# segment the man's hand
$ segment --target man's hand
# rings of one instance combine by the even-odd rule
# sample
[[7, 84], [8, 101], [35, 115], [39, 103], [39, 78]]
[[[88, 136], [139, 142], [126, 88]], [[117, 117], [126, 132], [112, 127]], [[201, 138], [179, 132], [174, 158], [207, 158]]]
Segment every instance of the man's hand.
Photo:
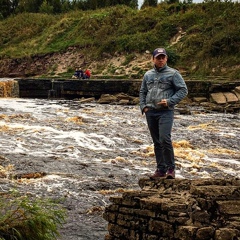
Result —
[[145, 107], [143, 110], [144, 114], [145, 113], [150, 109], [147, 107]]
[[156, 104], [161, 105], [163, 106], [166, 107], [168, 106], [167, 100], [166, 99], [162, 99], [161, 101]]

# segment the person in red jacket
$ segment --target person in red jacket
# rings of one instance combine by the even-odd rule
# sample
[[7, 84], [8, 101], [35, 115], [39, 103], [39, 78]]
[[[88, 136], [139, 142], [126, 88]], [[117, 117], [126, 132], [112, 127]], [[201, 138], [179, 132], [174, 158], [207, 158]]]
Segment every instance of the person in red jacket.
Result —
[[84, 79], [90, 79], [91, 73], [89, 69], [86, 69], [85, 73], [84, 71]]

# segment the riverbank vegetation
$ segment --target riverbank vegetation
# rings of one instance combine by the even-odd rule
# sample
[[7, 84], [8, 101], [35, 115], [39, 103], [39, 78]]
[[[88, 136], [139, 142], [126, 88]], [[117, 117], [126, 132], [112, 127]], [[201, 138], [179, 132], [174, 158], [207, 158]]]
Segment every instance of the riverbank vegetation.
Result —
[[240, 25], [236, 23], [240, 16], [240, 2], [222, 1], [208, 1], [203, 3], [181, 2], [162, 2], [154, 6], [144, 6], [140, 10], [133, 6], [119, 5], [100, 8], [92, 10], [70, 10], [64, 13], [32, 12], [21, 12], [0, 20], [0, 60], [15, 59], [19, 61], [24, 58], [31, 58], [35, 56], [66, 52], [73, 47], [91, 61], [99, 61], [98, 69], [103, 68], [100, 63], [104, 58], [113, 56], [117, 53], [125, 57], [128, 65], [138, 54], [142, 54], [159, 46], [166, 47], [169, 53], [169, 61], [172, 66], [178, 68], [183, 73], [189, 76], [223, 76], [233, 79], [240, 79]]
[[0, 206], [0, 240], [10, 239], [19, 240], [51, 240], [55, 239], [59, 236], [58, 227], [62, 225], [65, 221], [65, 212], [59, 205], [55, 203], [51, 200], [40, 199], [29, 196], [22, 196], [17, 192], [13, 191], [8, 193], [1, 193]]

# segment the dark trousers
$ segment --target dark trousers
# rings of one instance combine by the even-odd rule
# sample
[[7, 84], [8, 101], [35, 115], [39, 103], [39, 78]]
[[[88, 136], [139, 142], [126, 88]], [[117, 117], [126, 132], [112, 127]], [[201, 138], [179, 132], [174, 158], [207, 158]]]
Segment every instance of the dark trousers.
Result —
[[171, 137], [172, 125], [173, 127], [174, 111], [172, 110], [154, 110], [152, 109], [145, 112], [148, 126], [154, 145], [154, 149], [156, 160], [157, 165], [157, 169], [164, 173], [169, 169], [174, 169], [175, 167], [174, 151], [173, 149]]

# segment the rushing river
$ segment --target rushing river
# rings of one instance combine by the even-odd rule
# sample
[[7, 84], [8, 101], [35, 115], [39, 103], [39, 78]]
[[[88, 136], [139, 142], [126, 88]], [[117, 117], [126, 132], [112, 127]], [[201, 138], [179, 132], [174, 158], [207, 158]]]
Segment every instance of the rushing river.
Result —
[[[105, 206], [109, 204], [109, 196], [113, 194], [120, 194], [126, 189], [138, 189], [138, 179], [152, 173], [155, 169], [155, 163], [151, 139], [147, 127], [145, 119], [141, 114], [138, 106], [106, 105], [101, 105], [94, 102], [82, 104], [77, 100], [61, 100], [0, 98], [0, 178], [0, 191], [7, 191], [11, 188], [16, 188], [22, 192], [30, 192], [38, 196], [56, 198], [63, 198], [62, 204], [68, 209], [68, 220], [61, 230], [62, 240], [94, 240], [103, 239], [107, 231], [107, 222], [101, 216]], [[176, 162], [176, 177], [193, 179], [198, 178], [223, 178], [240, 176], [240, 152], [239, 147], [240, 137], [240, 114], [206, 113], [201, 109], [191, 109], [191, 115], [182, 115], [176, 110], [174, 126], [172, 136], [175, 148]], [[16, 180], [10, 180], [9, 176], [15, 176]]]

